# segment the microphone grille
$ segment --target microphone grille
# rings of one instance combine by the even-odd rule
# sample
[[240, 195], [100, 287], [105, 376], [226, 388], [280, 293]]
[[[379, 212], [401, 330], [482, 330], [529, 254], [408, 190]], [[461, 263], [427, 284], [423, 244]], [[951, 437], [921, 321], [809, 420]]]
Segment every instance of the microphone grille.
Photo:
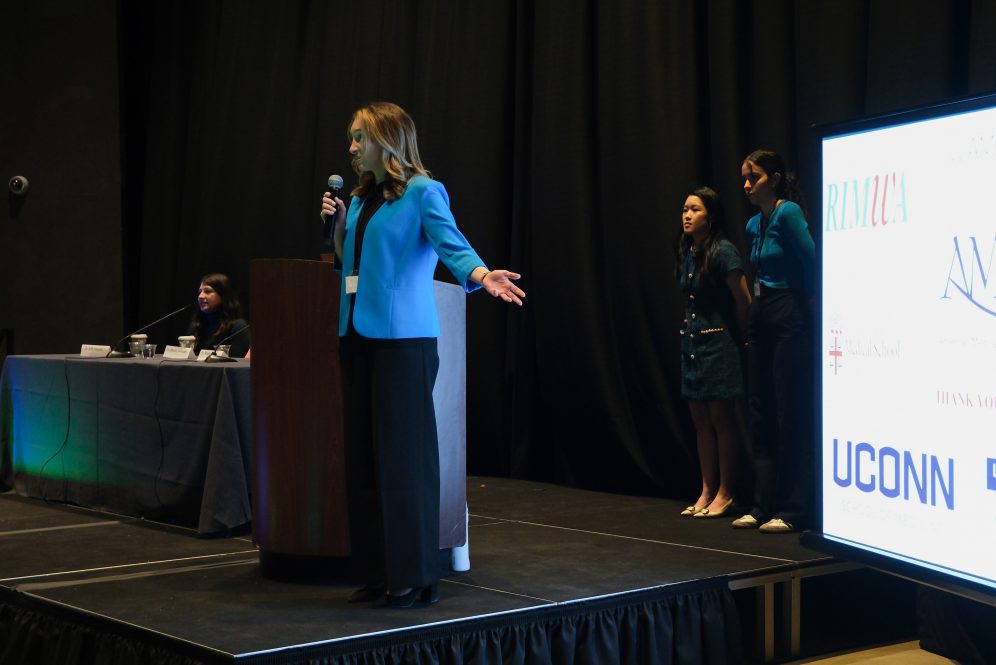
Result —
[[333, 190], [340, 190], [343, 186], [344, 182], [342, 177], [336, 174], [329, 176], [328, 181], [328, 187]]

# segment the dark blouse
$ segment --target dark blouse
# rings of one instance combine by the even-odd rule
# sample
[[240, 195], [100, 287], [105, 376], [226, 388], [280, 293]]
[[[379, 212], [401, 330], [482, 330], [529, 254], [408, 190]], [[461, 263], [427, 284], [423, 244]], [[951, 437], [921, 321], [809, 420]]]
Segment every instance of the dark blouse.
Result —
[[[234, 320], [226, 336], [232, 336], [226, 343], [220, 340], [213, 340], [214, 335], [217, 330], [219, 323], [218, 317], [206, 315], [207, 325], [200, 329], [195, 346], [195, 351], [199, 353], [203, 349], [213, 349], [215, 344], [222, 343], [229, 344], [231, 347], [229, 356], [242, 359], [250, 349], [251, 341], [248, 322], [240, 318]], [[245, 331], [238, 335], [239, 331]]]
[[366, 197], [357, 222], [356, 250], [355, 267], [357, 272], [359, 268], [362, 254], [362, 243], [366, 228], [371, 218], [384, 203], [385, 201], [383, 194], [385, 186], [388, 182], [386, 179], [384, 182], [378, 183], [369, 193]]

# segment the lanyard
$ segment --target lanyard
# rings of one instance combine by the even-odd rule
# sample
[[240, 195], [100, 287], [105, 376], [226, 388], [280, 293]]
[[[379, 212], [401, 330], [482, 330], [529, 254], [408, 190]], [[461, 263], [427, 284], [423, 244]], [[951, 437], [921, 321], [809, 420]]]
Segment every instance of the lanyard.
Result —
[[783, 200], [777, 198], [775, 204], [771, 212], [766, 218], [762, 210], [759, 222], [759, 234], [756, 246], [756, 251], [752, 251], [752, 262], [754, 270], [755, 280], [759, 271], [761, 259], [761, 254], [768, 229], [772, 218]]
[[768, 228], [770, 220], [765, 218], [763, 212], [759, 224], [759, 234], [752, 252], [752, 263], [756, 280], [759, 272], [762, 251], [765, 238]]

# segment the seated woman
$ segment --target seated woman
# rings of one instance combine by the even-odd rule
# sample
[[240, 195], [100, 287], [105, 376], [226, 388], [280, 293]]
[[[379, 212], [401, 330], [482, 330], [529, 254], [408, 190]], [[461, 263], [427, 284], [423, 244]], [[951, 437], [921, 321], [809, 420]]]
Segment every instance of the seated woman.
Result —
[[242, 317], [242, 309], [238, 296], [225, 274], [211, 273], [201, 279], [197, 296], [197, 309], [192, 318], [188, 334], [196, 337], [195, 352], [199, 353], [201, 349], [212, 349], [219, 344], [230, 344], [230, 357], [244, 357], [248, 351], [251, 343], [248, 323]]

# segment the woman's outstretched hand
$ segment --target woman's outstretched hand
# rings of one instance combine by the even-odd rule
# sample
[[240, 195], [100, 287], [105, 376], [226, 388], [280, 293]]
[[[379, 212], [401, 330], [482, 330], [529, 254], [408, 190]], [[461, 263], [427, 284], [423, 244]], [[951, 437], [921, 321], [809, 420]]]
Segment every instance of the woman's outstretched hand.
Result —
[[496, 269], [486, 273], [481, 283], [483, 288], [492, 296], [521, 306], [523, 304], [521, 299], [527, 295], [518, 287], [512, 282], [521, 278], [521, 275], [504, 269]]

